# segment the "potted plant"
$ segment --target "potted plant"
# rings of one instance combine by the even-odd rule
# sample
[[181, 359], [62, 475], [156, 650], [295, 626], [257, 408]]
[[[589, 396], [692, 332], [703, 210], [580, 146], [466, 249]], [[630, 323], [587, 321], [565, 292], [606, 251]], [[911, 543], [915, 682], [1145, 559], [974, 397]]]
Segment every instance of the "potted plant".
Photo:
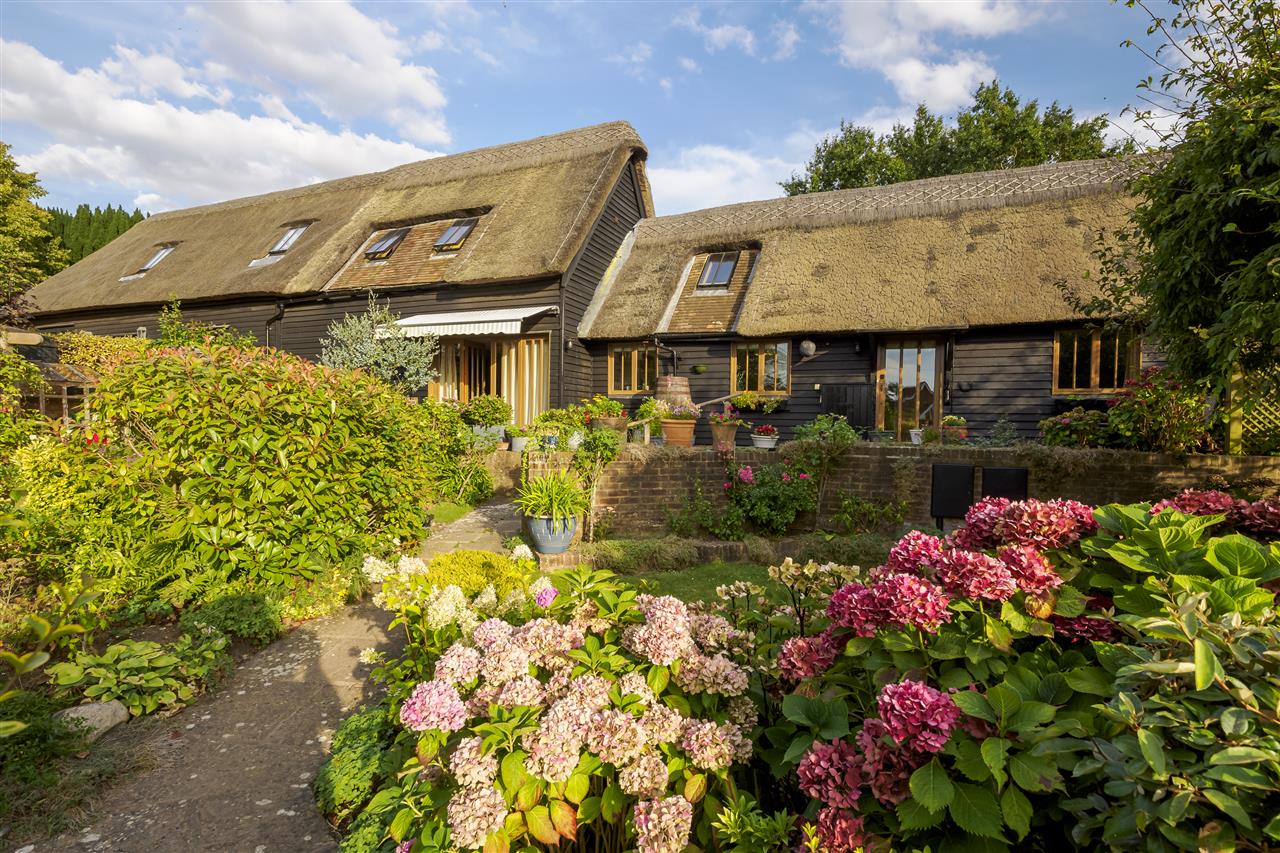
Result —
[[947, 415], [942, 418], [941, 427], [941, 439], [944, 444], [962, 443], [968, 438], [967, 421], [963, 416], [955, 415]]
[[770, 414], [782, 407], [786, 399], [774, 396], [765, 397], [753, 391], [745, 391], [732, 396], [729, 402], [736, 408], [742, 411], [757, 411], [765, 415]]
[[577, 517], [588, 509], [588, 496], [576, 476], [567, 471], [556, 471], [548, 474], [528, 479], [521, 488], [515, 502], [524, 515], [535, 550], [542, 554], [559, 554], [567, 551], [577, 529]]
[[530, 429], [513, 426], [508, 426], [507, 432], [510, 442], [510, 450], [514, 452], [521, 453], [525, 450], [530, 439], [531, 431]]
[[717, 449], [732, 449], [736, 444], [736, 432], [743, 423], [738, 413], [731, 404], [726, 404], [723, 411], [709, 413], [708, 418], [711, 430], [713, 447]]
[[917, 429], [910, 429], [909, 432], [910, 440], [913, 445], [922, 445], [925, 430], [922, 427]]
[[624, 437], [628, 420], [621, 402], [613, 400], [602, 394], [598, 394], [584, 404], [586, 422], [591, 428], [602, 429], [612, 429]]
[[635, 419], [640, 425], [649, 424], [650, 442], [659, 444], [664, 441], [661, 423], [661, 417], [666, 405], [652, 396], [644, 399], [636, 410]]
[[473, 431], [479, 434], [488, 434], [493, 436], [496, 441], [501, 441], [506, 425], [512, 420], [512, 407], [503, 399], [496, 395], [480, 395], [469, 400], [462, 408], [461, 415], [464, 422], [472, 426]]
[[757, 426], [752, 430], [751, 439], [754, 447], [761, 449], [771, 449], [775, 448], [779, 439], [779, 433], [777, 427], [770, 424], [762, 424]]
[[700, 414], [699, 408], [692, 404], [673, 404], [667, 403], [660, 416], [664, 439], [668, 445], [683, 447], [692, 447], [694, 440], [694, 430], [696, 422]]

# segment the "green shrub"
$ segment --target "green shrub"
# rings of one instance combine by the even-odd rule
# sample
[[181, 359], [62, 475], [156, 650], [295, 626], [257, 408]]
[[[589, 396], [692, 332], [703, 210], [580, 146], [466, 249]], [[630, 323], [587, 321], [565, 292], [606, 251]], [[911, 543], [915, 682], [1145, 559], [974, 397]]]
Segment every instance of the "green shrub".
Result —
[[1211, 444], [1209, 410], [1206, 403], [1208, 397], [1204, 387], [1180, 381], [1159, 367], [1145, 369], [1139, 381], [1126, 383], [1125, 389], [1118, 393], [1108, 414], [1108, 423], [1118, 446], [1158, 452], [1183, 453], [1207, 448]]
[[583, 553], [595, 568], [607, 570], [618, 574], [629, 575], [657, 571], [676, 571], [696, 565], [700, 562], [698, 551], [693, 543], [674, 537], [657, 539], [615, 539], [600, 541], [583, 547]]
[[205, 625], [229, 637], [248, 641], [258, 645], [265, 645], [278, 637], [283, 631], [279, 603], [260, 593], [237, 593], [220, 597], [203, 606], [183, 613], [179, 621], [180, 628], [186, 633], [199, 637]]
[[843, 532], [851, 534], [872, 533], [894, 533], [903, 523], [908, 506], [907, 501], [896, 501], [873, 499], [866, 499], [841, 492], [840, 499], [840, 506], [834, 517], [837, 528]]
[[469, 596], [474, 596], [492, 584], [500, 599], [511, 591], [524, 585], [526, 569], [509, 557], [491, 552], [476, 550], [461, 550], [435, 556], [428, 565], [426, 575], [427, 584], [443, 588], [449, 585], [456, 585]]
[[100, 335], [78, 330], [50, 335], [57, 348], [60, 362], [101, 374], [122, 363], [140, 358], [156, 342], [145, 338]]
[[47, 430], [45, 419], [40, 414], [21, 407], [22, 390], [40, 387], [44, 381], [35, 365], [13, 351], [0, 350], [0, 463], [5, 463], [13, 450], [26, 443], [32, 434]]
[[120, 700], [134, 717], [152, 713], [161, 708], [178, 707], [189, 701], [227, 666], [226, 638], [218, 635], [201, 641], [185, 636], [169, 648], [155, 642], [128, 640], [112, 644], [100, 656], [81, 651], [73, 660], [51, 665], [47, 671], [60, 695], [78, 694], [97, 701]]
[[392, 731], [385, 706], [376, 706], [352, 715], [342, 722], [334, 734], [330, 756], [317, 775], [314, 787], [317, 802], [322, 812], [336, 824], [342, 824], [371, 797], [384, 752], [383, 742]]
[[503, 398], [496, 395], [482, 395], [470, 399], [462, 408], [462, 418], [467, 424], [482, 426], [501, 426], [510, 422], [512, 418], [512, 408]]
[[529, 478], [522, 486], [515, 502], [517, 507], [528, 517], [550, 517], [557, 521], [567, 518], [572, 519], [589, 509], [589, 497], [575, 474], [565, 471], [554, 471], [544, 475]]
[[78, 724], [51, 717], [59, 706], [46, 697], [36, 693], [21, 692], [5, 701], [3, 708], [4, 717], [23, 723], [25, 728], [10, 737], [0, 737], [0, 820], [37, 802], [44, 789], [54, 784], [60, 776], [57, 761], [84, 749], [85, 738]]
[[178, 604], [206, 600], [238, 582], [253, 588], [303, 586], [343, 560], [383, 547], [393, 537], [412, 541], [425, 526], [429, 503], [461, 456], [463, 426], [456, 413], [436, 403], [415, 404], [385, 385], [358, 372], [334, 371], [276, 351], [207, 346], [201, 349], [156, 349], [106, 375], [91, 402], [93, 429], [68, 433], [56, 447], [42, 446], [32, 465], [32, 513], [54, 515], [71, 499], [78, 512], [58, 515], [52, 541], [33, 542], [31, 551], [46, 554], [65, 578], [87, 574], [100, 579], [106, 605], [149, 595]]
[[727, 475], [725, 490], [731, 506], [739, 509], [744, 517], [765, 535], [779, 536], [787, 532], [795, 522], [799, 514], [812, 511], [816, 506], [816, 492], [813, 481], [808, 474], [798, 469], [793, 472], [786, 464], [781, 465], [733, 466]]
[[890, 549], [896, 540], [878, 533], [867, 533], [844, 536], [832, 536], [820, 533], [806, 534], [798, 540], [795, 559], [800, 562], [831, 563], [869, 568], [884, 564]]
[[1052, 446], [1087, 447], [1104, 447], [1109, 445], [1113, 437], [1110, 429], [1107, 412], [1076, 407], [1062, 414], [1041, 420], [1039, 424], [1042, 443]]

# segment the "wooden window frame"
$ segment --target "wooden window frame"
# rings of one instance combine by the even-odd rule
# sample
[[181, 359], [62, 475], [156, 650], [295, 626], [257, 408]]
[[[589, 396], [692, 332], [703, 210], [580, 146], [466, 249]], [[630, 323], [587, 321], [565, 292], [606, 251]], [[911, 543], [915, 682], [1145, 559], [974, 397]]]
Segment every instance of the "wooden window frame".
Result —
[[[907, 344], [913, 344], [917, 352], [916, 377], [916, 387], [919, 388], [920, 363], [919, 352], [926, 347], [934, 349], [934, 392], [935, 396], [934, 413], [931, 426], [940, 427], [943, 414], [943, 383], [945, 375], [945, 342], [934, 337], [924, 336], [919, 338], [905, 337], [889, 339], [880, 342], [877, 348], [875, 422], [877, 431], [885, 431], [886, 390], [886, 354], [889, 349], [901, 349]], [[918, 416], [919, 402], [919, 393], [917, 389], [916, 398]]]
[[[748, 390], [739, 387], [737, 382], [738, 366], [738, 350], [741, 346], [758, 347], [755, 369], [760, 379], [761, 389], [751, 392], [763, 397], [776, 397], [783, 398], [791, 396], [793, 369], [792, 356], [793, 348], [791, 339], [751, 340], [741, 339], [730, 342], [730, 393], [735, 395]], [[786, 363], [787, 367], [787, 390], [763, 390], [765, 355], [767, 348], [785, 345], [787, 349]]]
[[633, 390], [617, 389], [614, 384], [614, 366], [615, 354], [620, 351], [627, 350], [633, 351], [637, 355], [643, 351], [652, 351], [655, 365], [658, 366], [660, 354], [656, 345], [644, 342], [612, 343], [608, 350], [607, 366], [608, 378], [608, 397], [625, 397], [648, 396], [654, 394], [655, 388], [642, 388], [640, 379], [639, 358], [633, 358], [631, 368]]
[[[1103, 327], [1093, 328], [1063, 328], [1055, 329], [1052, 336], [1053, 347], [1052, 368], [1052, 395], [1059, 396], [1111, 395], [1123, 390], [1125, 378], [1116, 377], [1121, 384], [1114, 387], [1102, 387], [1100, 383], [1102, 335], [1107, 331]], [[1059, 385], [1059, 372], [1061, 353], [1061, 335], [1066, 334], [1078, 334], [1089, 331], [1091, 337], [1090, 356], [1091, 361], [1090, 378], [1090, 386], [1081, 388], [1064, 388]], [[1134, 333], [1128, 344], [1130, 355], [1129, 376], [1136, 376], [1140, 374], [1142, 366], [1141, 336]], [[1111, 332], [1117, 336], [1116, 354], [1118, 358], [1120, 352], [1119, 337], [1121, 330]], [[1073, 368], [1072, 372], [1073, 378], [1076, 372]], [[1076, 358], [1074, 350], [1071, 357]]]

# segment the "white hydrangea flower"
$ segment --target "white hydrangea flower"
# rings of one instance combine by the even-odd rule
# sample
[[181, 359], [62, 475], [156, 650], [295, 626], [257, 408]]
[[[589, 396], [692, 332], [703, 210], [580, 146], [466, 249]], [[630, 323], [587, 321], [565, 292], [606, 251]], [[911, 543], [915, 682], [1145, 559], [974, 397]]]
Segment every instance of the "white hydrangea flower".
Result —
[[511, 554], [512, 559], [517, 560], [531, 560], [535, 559], [533, 552], [528, 545], [522, 543], [513, 547]]
[[490, 584], [476, 596], [473, 602], [473, 607], [480, 612], [491, 612], [499, 605], [494, 586]]
[[358, 657], [359, 663], [374, 665], [383, 662], [385, 656], [379, 651], [370, 647], [362, 650]]

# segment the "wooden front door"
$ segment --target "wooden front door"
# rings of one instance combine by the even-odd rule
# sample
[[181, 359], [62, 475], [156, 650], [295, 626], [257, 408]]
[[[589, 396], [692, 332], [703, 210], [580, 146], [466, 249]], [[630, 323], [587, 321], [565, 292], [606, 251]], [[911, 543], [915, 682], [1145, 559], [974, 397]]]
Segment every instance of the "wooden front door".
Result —
[[907, 441], [911, 429], [937, 427], [941, 422], [942, 350], [937, 341], [930, 339], [906, 339], [889, 341], [881, 345], [879, 352], [877, 391], [877, 427], [893, 433], [898, 441]]

